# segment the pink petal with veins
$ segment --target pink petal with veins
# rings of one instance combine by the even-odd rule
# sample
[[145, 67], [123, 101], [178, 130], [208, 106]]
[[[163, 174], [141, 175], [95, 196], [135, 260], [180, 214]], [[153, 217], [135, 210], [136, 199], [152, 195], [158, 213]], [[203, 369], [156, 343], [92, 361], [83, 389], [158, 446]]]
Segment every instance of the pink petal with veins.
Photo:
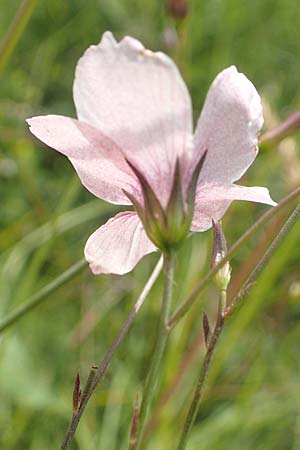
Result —
[[[140, 171], [152, 187], [164, 209], [170, 196], [176, 161], [179, 157], [184, 182], [183, 193], [187, 199], [187, 190], [192, 172], [203, 152], [207, 149], [207, 156], [198, 181], [192, 227], [192, 231], [203, 231], [211, 227], [212, 219], [219, 220], [233, 200], [246, 200], [274, 205], [267, 189], [258, 187], [245, 187], [231, 184], [241, 177], [257, 156], [257, 135], [263, 124], [262, 109], [259, 95], [250, 81], [233, 67], [223, 70], [216, 78], [209, 91], [196, 128], [194, 140], [192, 136], [192, 111], [189, 93], [176, 66], [168, 56], [146, 50], [140, 42], [128, 36], [117, 43], [111, 33], [106, 32], [99, 45], [90, 47], [78, 62], [73, 89], [75, 106], [79, 120], [53, 115], [28, 119], [31, 132], [43, 142], [67, 156], [75, 168], [83, 184], [95, 195], [112, 203], [121, 204], [131, 204], [122, 189], [136, 197], [143, 207], [141, 187], [137, 178], [127, 163], [126, 158]], [[110, 273], [123, 274], [129, 272], [143, 256], [156, 249], [147, 236], [138, 215], [134, 212], [125, 212], [115, 216], [91, 235], [85, 247], [85, 255], [94, 273]], [[155, 210], [151, 216], [155, 218]]]
[[114, 142], [95, 128], [82, 122], [67, 117], [54, 115], [35, 117], [27, 120], [31, 131], [36, 137], [49, 146], [57, 150], [68, 157], [76, 170], [84, 186], [91, 191], [94, 195], [112, 203], [125, 205], [131, 203], [121, 189], [125, 189], [133, 194], [140, 190], [139, 184], [124, 159], [122, 152]]
[[210, 228], [212, 224], [212, 219], [216, 220], [220, 220], [233, 200], [243, 200], [267, 204], [274, 206], [277, 204], [271, 199], [268, 189], [263, 187], [248, 187], [236, 185], [220, 185], [208, 183], [198, 187], [195, 200], [195, 206], [193, 220], [191, 229], [194, 231], [204, 231]]
[[194, 140], [194, 158], [198, 158], [207, 148], [208, 152], [206, 160], [198, 182], [212, 182], [228, 184], [239, 179], [245, 172], [254, 160], [257, 154], [257, 135], [263, 124], [261, 100], [253, 84], [248, 80], [244, 74], [238, 72], [236, 68], [232, 66], [224, 70], [216, 77], [209, 91], [197, 125]]
[[146, 50], [140, 42], [130, 37], [126, 37], [117, 44], [111, 32], [105, 32], [99, 45], [90, 47], [78, 62], [74, 84], [74, 99], [79, 120], [89, 123], [110, 137], [122, 150], [128, 159], [136, 165], [145, 176], [165, 207], [169, 197], [176, 158], [187, 154], [192, 144], [192, 121], [190, 96], [177, 68], [171, 59], [162, 53]]
[[135, 212], [123, 212], [110, 219], [90, 236], [85, 247], [85, 256], [90, 265], [91, 270], [95, 274], [105, 273], [124, 274], [132, 270], [141, 258], [145, 255], [155, 251], [156, 247], [152, 243], [147, 236], [141, 223], [139, 218]]

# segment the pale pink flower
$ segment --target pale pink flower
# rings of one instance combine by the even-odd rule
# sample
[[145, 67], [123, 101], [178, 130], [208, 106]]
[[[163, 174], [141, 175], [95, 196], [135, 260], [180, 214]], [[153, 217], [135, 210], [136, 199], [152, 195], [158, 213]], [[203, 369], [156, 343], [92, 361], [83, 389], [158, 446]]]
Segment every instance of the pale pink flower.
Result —
[[[189, 183], [194, 169], [203, 153], [208, 150], [197, 184], [191, 231], [204, 231], [211, 227], [212, 219], [219, 220], [233, 200], [246, 200], [274, 205], [267, 189], [260, 187], [245, 187], [234, 184], [244, 173], [257, 156], [257, 134], [263, 123], [262, 109], [259, 95], [250, 81], [233, 66], [223, 70], [215, 79], [208, 94], [193, 136], [191, 99], [185, 84], [176, 66], [167, 55], [146, 50], [140, 42], [128, 36], [118, 43], [110, 32], [105, 32], [99, 45], [90, 47], [79, 61], [77, 66], [73, 90], [78, 120], [58, 115], [41, 116], [28, 119], [31, 132], [46, 144], [67, 156], [73, 165], [85, 187], [98, 197], [114, 204], [131, 205], [130, 197], [145, 206], [140, 180], [135, 169], [144, 176], [159, 200], [163, 208], [167, 207], [174, 181], [175, 166], [178, 161], [181, 169], [183, 199], [187, 200]], [[156, 246], [149, 238], [138, 214], [134, 211], [120, 213], [110, 219], [90, 236], [85, 247], [85, 255], [93, 272], [123, 274], [129, 272], [143, 256], [156, 250]]]

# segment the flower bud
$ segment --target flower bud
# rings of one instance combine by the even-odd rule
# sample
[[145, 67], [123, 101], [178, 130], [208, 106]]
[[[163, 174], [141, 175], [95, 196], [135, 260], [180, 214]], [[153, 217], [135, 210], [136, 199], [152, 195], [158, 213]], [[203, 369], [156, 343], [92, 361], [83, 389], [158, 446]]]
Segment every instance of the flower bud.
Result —
[[128, 450], [133, 450], [136, 448], [137, 440], [139, 417], [140, 410], [138, 396], [136, 396], [134, 404], [132, 422], [131, 426], [131, 430], [129, 440], [129, 446]]
[[178, 36], [176, 29], [174, 26], [167, 26], [163, 31], [161, 36], [162, 40], [163, 43], [166, 48], [170, 50], [175, 49], [178, 44], [179, 39]]
[[[211, 262], [211, 268], [215, 267], [225, 256], [227, 252], [227, 246], [225, 237], [220, 222], [215, 222], [213, 219], [212, 223], [213, 235], [213, 244]], [[214, 278], [215, 283], [219, 290], [226, 290], [229, 284], [231, 277], [231, 266], [228, 260], [217, 272]]]
[[181, 19], [185, 18], [188, 12], [188, 0], [167, 0], [167, 9], [170, 15], [172, 16], [176, 19]]
[[73, 414], [77, 414], [78, 411], [80, 406], [81, 398], [81, 387], [80, 376], [79, 372], [78, 372], [75, 379], [73, 391]]
[[219, 290], [227, 290], [228, 285], [229, 285], [231, 277], [231, 267], [229, 262], [227, 261], [218, 271], [216, 274], [214, 279], [215, 283]]
[[210, 339], [211, 339], [211, 330], [209, 321], [207, 316], [206, 313], [203, 312], [202, 318], [203, 330], [204, 337], [206, 348], [208, 347]]

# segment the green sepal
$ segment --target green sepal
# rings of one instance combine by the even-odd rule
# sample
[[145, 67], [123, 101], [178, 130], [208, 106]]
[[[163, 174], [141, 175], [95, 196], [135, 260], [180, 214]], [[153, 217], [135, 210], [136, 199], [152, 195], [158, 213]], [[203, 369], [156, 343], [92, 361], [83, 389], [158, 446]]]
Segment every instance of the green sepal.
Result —
[[140, 219], [149, 238], [153, 243], [159, 247], [159, 232], [158, 225], [155, 220], [153, 222], [151, 215], [150, 217], [149, 212], [148, 210], [143, 208], [143, 207], [140, 203], [134, 196], [124, 189], [123, 190], [123, 191], [130, 201], [131, 201], [134, 208]]
[[227, 251], [227, 245], [224, 233], [220, 222], [212, 220], [213, 242], [212, 254], [211, 259], [211, 267], [214, 267], [219, 261], [222, 258], [226, 255]]
[[173, 183], [169, 200], [167, 205], [166, 212], [167, 219], [168, 223], [168, 232], [170, 236], [170, 240], [174, 242], [181, 241], [189, 231], [189, 227], [184, 225], [186, 225], [186, 207], [184, 198], [182, 190], [182, 180], [180, 164], [179, 159], [177, 159], [175, 167]]
[[144, 207], [145, 211], [149, 211], [155, 220], [159, 222], [162, 225], [166, 225], [166, 216], [161, 204], [152, 188], [149, 183], [141, 172], [127, 159], [125, 160], [138, 179], [142, 188], [142, 190], [144, 201]]
[[188, 204], [188, 210], [190, 218], [190, 222], [192, 219], [194, 208], [195, 199], [197, 184], [199, 179], [200, 173], [203, 167], [207, 154], [207, 149], [206, 149], [203, 154], [200, 158], [192, 174], [188, 189], [188, 196], [187, 200]]

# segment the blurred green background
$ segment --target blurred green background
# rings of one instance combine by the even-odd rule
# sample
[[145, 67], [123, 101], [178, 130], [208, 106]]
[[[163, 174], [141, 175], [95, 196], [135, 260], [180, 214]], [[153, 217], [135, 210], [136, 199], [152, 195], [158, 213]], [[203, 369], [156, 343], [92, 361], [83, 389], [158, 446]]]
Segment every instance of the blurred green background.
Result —
[[[211, 82], [221, 69], [233, 63], [250, 78], [264, 98], [266, 130], [300, 107], [300, 8], [297, 1], [252, 0], [193, 0], [189, 2], [189, 14], [180, 23], [168, 15], [163, 0], [46, 0], [25, 2], [29, 21], [17, 26], [12, 35], [17, 41], [10, 55], [5, 37], [20, 4], [17, 0], [0, 0], [0, 36], [2, 43], [0, 54], [0, 178], [1, 200], [0, 229], [0, 319], [81, 258], [86, 238], [118, 208], [96, 199], [82, 187], [67, 159], [43, 146], [28, 133], [24, 118], [35, 115], [52, 113], [75, 116], [72, 95], [73, 74], [78, 59], [89, 45], [97, 43], [105, 30], [112, 30], [118, 39], [127, 34], [139, 38], [148, 48], [166, 51], [175, 59], [191, 92], [196, 120]], [[299, 271], [300, 227], [297, 223], [277, 252], [242, 309], [229, 323], [215, 358], [200, 411], [188, 446], [188, 450], [300, 450], [300, 275]], [[47, 450], [59, 448], [70, 417], [73, 383], [77, 370], [85, 379], [91, 365], [99, 363], [139, 294], [158, 257], [155, 253], [141, 261], [133, 272], [125, 276], [93, 276], [87, 269], [47, 298], [43, 304], [9, 328], [0, 338], [0, 448], [7, 450]], [[92, 399], [80, 425], [71, 448], [81, 450], [126, 450], [134, 397], [141, 392], [153, 346], [162, 285], [159, 279], [129, 334], [114, 358], [103, 382]], [[201, 315], [204, 308], [213, 321], [218, 295], [212, 285], [205, 292], [191, 312], [171, 335], [164, 364], [164, 373], [156, 398], [156, 406], [144, 449], [151, 450], [171, 450], [175, 448], [203, 357]], [[274, 199], [278, 200], [300, 184], [299, 136], [295, 134], [277, 146], [262, 149], [259, 156], [243, 180], [243, 184], [268, 186]], [[190, 238], [178, 257], [174, 305], [183, 299], [208, 269], [211, 240], [210, 231]], [[224, 229], [230, 245], [266, 210], [266, 206], [236, 202], [224, 217]], [[252, 240], [234, 259], [232, 289], [236, 289], [256, 257], [276, 230], [274, 226]]]

